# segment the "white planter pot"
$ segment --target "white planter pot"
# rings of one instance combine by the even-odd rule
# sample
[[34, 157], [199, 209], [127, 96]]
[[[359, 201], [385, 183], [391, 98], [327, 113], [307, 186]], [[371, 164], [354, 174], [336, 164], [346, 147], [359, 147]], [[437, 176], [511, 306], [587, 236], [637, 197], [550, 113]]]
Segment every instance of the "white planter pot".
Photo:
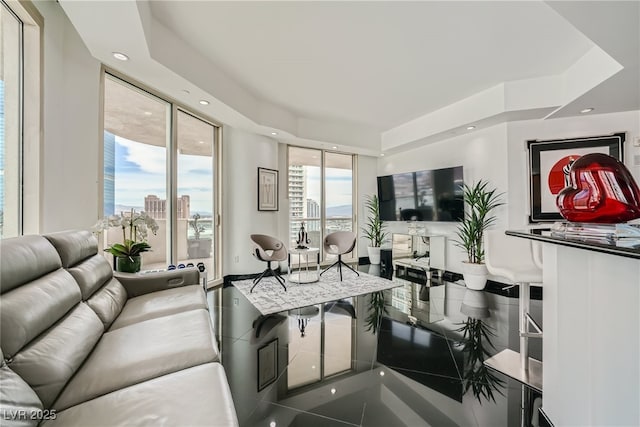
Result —
[[488, 275], [488, 271], [485, 264], [478, 264], [463, 262], [463, 275], [465, 284], [467, 288], [474, 290], [481, 290], [485, 287]]
[[369, 259], [370, 264], [375, 265], [379, 265], [380, 263], [380, 247], [367, 247]]

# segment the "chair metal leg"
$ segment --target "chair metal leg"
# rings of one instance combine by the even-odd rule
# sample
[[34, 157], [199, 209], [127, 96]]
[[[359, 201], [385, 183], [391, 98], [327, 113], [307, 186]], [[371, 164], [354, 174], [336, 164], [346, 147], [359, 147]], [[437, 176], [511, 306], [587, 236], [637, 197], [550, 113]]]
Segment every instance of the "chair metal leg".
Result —
[[320, 276], [335, 266], [340, 262], [338, 261], [336, 261], [320, 273]]
[[271, 268], [271, 261], [268, 261], [268, 266], [259, 276], [253, 280], [253, 285], [250, 290], [251, 294], [253, 290], [262, 279], [268, 276], [273, 276], [279, 284], [283, 287], [286, 293], [285, 279], [281, 277], [279, 273]]

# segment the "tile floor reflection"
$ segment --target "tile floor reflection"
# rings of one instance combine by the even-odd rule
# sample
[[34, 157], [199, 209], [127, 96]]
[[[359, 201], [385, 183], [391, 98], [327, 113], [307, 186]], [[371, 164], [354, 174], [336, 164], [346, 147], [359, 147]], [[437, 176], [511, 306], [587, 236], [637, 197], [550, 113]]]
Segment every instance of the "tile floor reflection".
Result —
[[[539, 425], [532, 407], [541, 403], [540, 395], [522, 388], [519, 383], [485, 367], [481, 361], [506, 348], [518, 350], [518, 298], [487, 292], [469, 291], [462, 285], [448, 282], [436, 283], [429, 287], [403, 281], [403, 286], [377, 293], [344, 299], [337, 303], [320, 304], [301, 311], [291, 310], [265, 317], [260, 314], [238, 290], [231, 286], [210, 295], [213, 316], [219, 319], [217, 334], [221, 343], [222, 357], [241, 426], [422, 426], [506, 426]], [[278, 338], [277, 375], [266, 387], [258, 391], [258, 349]], [[532, 315], [537, 321], [542, 322], [541, 300], [533, 300]], [[541, 360], [541, 343], [532, 341], [531, 356]]]

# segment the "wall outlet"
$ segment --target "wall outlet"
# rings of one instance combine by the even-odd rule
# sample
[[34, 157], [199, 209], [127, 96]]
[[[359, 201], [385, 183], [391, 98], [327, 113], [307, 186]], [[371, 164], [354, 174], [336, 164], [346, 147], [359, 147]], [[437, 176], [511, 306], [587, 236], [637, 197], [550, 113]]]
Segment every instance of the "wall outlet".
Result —
[[234, 306], [238, 306], [239, 304], [239, 300], [238, 298], [234, 298], [233, 300], [233, 304]]
[[239, 263], [239, 255], [236, 255], [234, 258], [234, 262], [237, 263]]
[[633, 143], [633, 146], [636, 147], [640, 147], [640, 137], [636, 137]]

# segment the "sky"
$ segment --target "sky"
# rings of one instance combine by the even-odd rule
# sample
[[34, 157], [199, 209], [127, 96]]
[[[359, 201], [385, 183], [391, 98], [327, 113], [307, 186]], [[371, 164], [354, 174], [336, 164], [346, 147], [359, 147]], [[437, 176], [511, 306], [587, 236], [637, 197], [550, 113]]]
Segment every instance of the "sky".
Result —
[[[145, 195], [155, 194], [162, 199], [166, 199], [166, 151], [165, 147], [159, 147], [132, 141], [116, 136], [115, 141], [115, 205], [121, 205], [143, 207]], [[213, 212], [212, 194], [213, 180], [213, 170], [211, 157], [180, 154], [178, 158], [178, 196], [190, 195], [191, 212]]]
[[[332, 168], [327, 168], [325, 174], [326, 198], [326, 206], [329, 207], [348, 205], [352, 205], [352, 170]], [[307, 185], [307, 198], [320, 202], [320, 167], [307, 167], [306, 166]]]

